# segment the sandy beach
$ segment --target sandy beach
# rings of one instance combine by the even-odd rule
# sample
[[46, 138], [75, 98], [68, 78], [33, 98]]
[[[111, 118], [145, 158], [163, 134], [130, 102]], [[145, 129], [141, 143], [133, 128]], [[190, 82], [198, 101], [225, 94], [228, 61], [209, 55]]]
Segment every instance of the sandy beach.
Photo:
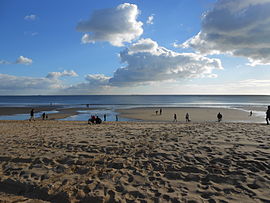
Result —
[[94, 108], [65, 108], [61, 106], [33, 106], [29, 107], [0, 107], [0, 116], [2, 115], [6, 115], [25, 114], [29, 114], [29, 118], [31, 109], [34, 109], [35, 113], [35, 119], [40, 120], [41, 120], [41, 116], [37, 116], [37, 113], [40, 113], [50, 111], [57, 111], [54, 113], [47, 113], [48, 117], [48, 120], [53, 120], [62, 119], [79, 114], [79, 111], [86, 110], [97, 110], [97, 108], [93, 109]]
[[[218, 108], [196, 107], [168, 107], [162, 108], [162, 113], [160, 116], [160, 108], [155, 107], [148, 107], [146, 108], [141, 108], [121, 109], [117, 110], [120, 114], [123, 117], [145, 121], [161, 121], [165, 122], [165, 121], [169, 122], [174, 120], [174, 114], [178, 115], [177, 116], [177, 121], [181, 122], [185, 122], [185, 116], [188, 112], [191, 122], [213, 122], [217, 121], [217, 115], [219, 112], [223, 115], [222, 122], [235, 122], [256, 123], [265, 122], [265, 115], [253, 113], [252, 116], [249, 116], [249, 110], [244, 111], [239, 109]], [[157, 110], [157, 115], [156, 113]]]
[[99, 125], [89, 125], [85, 122], [55, 121], [0, 121], [0, 136], [2, 141], [0, 145], [0, 202], [123, 202], [246, 202], [270, 202], [270, 141], [269, 126], [264, 124], [244, 123], [217, 123], [213, 122], [203, 123], [134, 122], [110, 122]]
[[[210, 107], [145, 107], [141, 108], [116, 109], [115, 111], [119, 114], [119, 117], [133, 120], [142, 121], [172, 122], [174, 119], [174, 114], [177, 114], [177, 122], [185, 122], [185, 116], [188, 112], [191, 122], [217, 122], [217, 115], [219, 112], [223, 115], [222, 122], [233, 122], [256, 123], [265, 123], [265, 113], [266, 109], [261, 108], [253, 112], [252, 116], [249, 115], [250, 109], [224, 108]], [[34, 106], [30, 107], [0, 107], [0, 115], [29, 114], [32, 108], [35, 110], [35, 117], [37, 120], [41, 120], [41, 112], [48, 112], [48, 120], [55, 120], [64, 119], [75, 115], [79, 115], [81, 111], [88, 111], [90, 115], [97, 115], [103, 119], [103, 113], [96, 113], [99, 111], [105, 110], [105, 108], [101, 108], [69, 107], [71, 108], [60, 106]], [[159, 113], [160, 108], [162, 109], [162, 114]], [[95, 113], [91, 113], [92, 110]]]

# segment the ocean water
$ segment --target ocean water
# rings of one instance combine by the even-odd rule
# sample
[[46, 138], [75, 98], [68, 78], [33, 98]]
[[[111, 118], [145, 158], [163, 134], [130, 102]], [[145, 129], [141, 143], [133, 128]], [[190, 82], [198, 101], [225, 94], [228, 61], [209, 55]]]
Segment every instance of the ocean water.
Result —
[[[115, 109], [121, 108], [144, 107], [211, 107], [232, 108], [249, 109], [256, 109], [256, 113], [263, 115], [268, 105], [270, 105], [270, 96], [252, 95], [70, 95], [66, 96], [58, 95], [52, 95], [50, 96], [0, 96], [0, 106], [4, 107], [7, 106], [34, 106], [61, 105], [65, 107], [86, 107], [87, 103], [92, 108], [98, 108], [101, 110], [87, 111], [82, 111], [79, 115], [67, 118], [64, 120], [84, 120], [91, 114], [102, 115], [105, 113], [109, 115], [108, 120], [115, 120], [115, 116], [116, 114]], [[24, 120], [27, 115], [14, 115], [12, 116], [8, 116], [9, 119]], [[7, 116], [0, 116], [0, 119], [3, 120], [7, 118]], [[127, 120], [119, 117], [120, 120]]]

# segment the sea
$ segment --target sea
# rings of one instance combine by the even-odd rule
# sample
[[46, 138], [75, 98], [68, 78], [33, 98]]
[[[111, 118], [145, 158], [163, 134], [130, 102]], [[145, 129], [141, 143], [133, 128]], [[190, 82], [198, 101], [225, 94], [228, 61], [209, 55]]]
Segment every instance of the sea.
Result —
[[[270, 103], [270, 95], [46, 95], [41, 95], [39, 96], [0, 96], [0, 107], [13, 107], [42, 106], [61, 106], [64, 108], [85, 108], [85, 110], [79, 111], [78, 115], [66, 118], [63, 120], [87, 120], [90, 114], [97, 115], [102, 115], [106, 114], [108, 120], [114, 120], [117, 114], [116, 109], [120, 109], [140, 107], [200, 107], [237, 108], [246, 111], [253, 110], [253, 113], [261, 116], [265, 116], [265, 111]], [[0, 120], [23, 120], [28, 119], [29, 115], [23, 114], [16, 114], [18, 115], [0, 116]], [[129, 119], [119, 117], [119, 120], [124, 121], [129, 121]], [[96, 108], [95, 110], [87, 110], [88, 104], [91, 109]], [[45, 112], [48, 113], [55, 113], [55, 111]]]

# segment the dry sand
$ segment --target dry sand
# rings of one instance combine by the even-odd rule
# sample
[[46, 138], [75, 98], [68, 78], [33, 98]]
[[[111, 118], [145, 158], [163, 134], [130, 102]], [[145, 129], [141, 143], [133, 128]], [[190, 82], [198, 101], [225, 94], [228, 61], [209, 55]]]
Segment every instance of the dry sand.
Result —
[[[162, 108], [162, 115], [159, 114], [159, 108], [149, 107], [147, 108], [141, 108], [121, 109], [117, 110], [121, 115], [121, 117], [146, 121], [173, 121], [175, 113], [177, 116], [177, 120], [181, 122], [185, 122], [185, 117], [186, 113], [189, 113], [190, 119], [193, 122], [210, 122], [217, 121], [217, 114], [220, 112], [223, 116], [222, 121], [229, 122], [250, 122], [254, 123], [265, 122], [265, 118], [255, 113], [251, 116], [249, 116], [249, 112], [238, 109], [215, 108], [197, 107], [170, 107]], [[158, 114], [155, 113], [158, 111]]]
[[88, 125], [84, 122], [56, 121], [0, 121], [0, 136], [2, 141], [0, 145], [0, 202], [53, 202], [57, 203], [74, 202], [185, 202], [193, 203], [198, 202], [270, 202], [270, 139], [269, 126], [262, 124], [228, 123], [190, 123], [138, 122], [110, 122], [99, 125]]

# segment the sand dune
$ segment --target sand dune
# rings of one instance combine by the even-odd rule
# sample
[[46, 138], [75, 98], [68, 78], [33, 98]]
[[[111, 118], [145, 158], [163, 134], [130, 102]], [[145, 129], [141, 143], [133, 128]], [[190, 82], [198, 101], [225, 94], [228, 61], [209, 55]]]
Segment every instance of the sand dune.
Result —
[[83, 122], [53, 121], [37, 121], [33, 122], [21, 121], [0, 121], [0, 136], [2, 141], [0, 145], [0, 199], [5, 202], [137, 202], [270, 202], [270, 141], [269, 126], [261, 124], [227, 123], [169, 123], [115, 122], [98, 125], [88, 125]]

